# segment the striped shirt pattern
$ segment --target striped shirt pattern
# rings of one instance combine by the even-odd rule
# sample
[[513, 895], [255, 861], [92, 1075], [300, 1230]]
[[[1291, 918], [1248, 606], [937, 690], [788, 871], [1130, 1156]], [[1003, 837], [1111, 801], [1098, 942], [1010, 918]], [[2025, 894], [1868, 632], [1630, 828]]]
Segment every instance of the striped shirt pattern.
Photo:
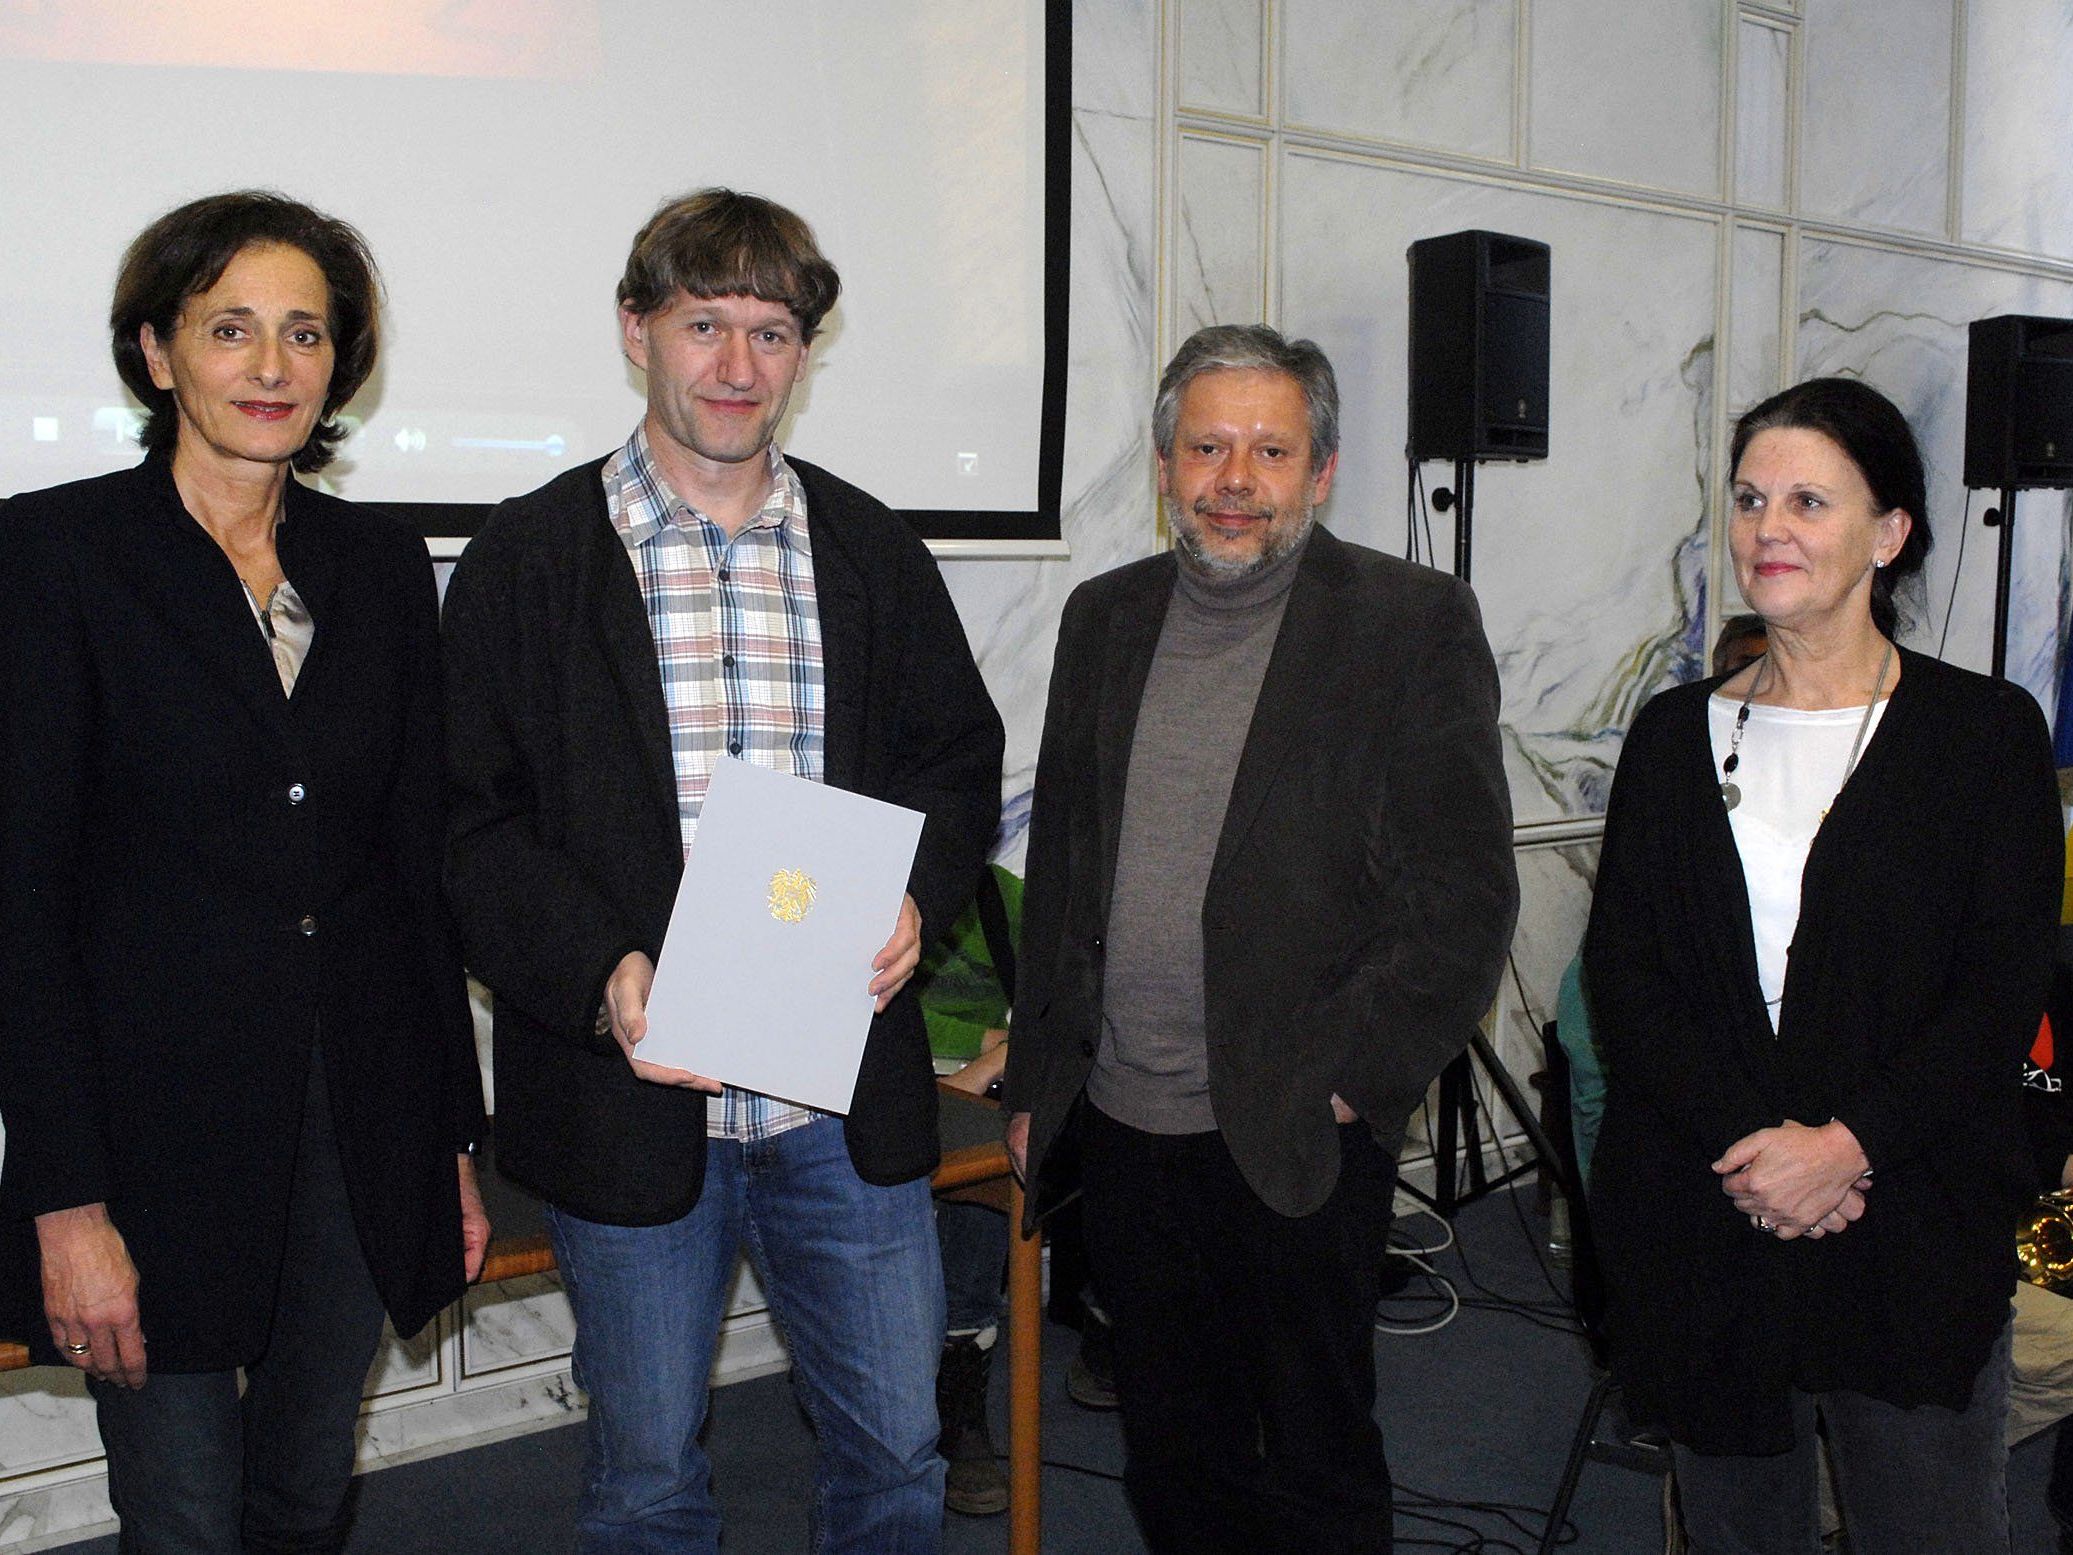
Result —
[[[825, 695], [823, 662], [804, 488], [774, 443], [769, 450], [771, 488], [760, 511], [730, 540], [724, 529], [674, 494], [654, 462], [643, 425], [605, 465], [602, 476], [610, 519], [625, 545], [649, 615], [667, 707], [683, 846], [688, 857], [712, 770], [723, 753], [816, 782], [824, 780]], [[754, 1141], [828, 1115], [730, 1086], [708, 1111], [708, 1136]]]

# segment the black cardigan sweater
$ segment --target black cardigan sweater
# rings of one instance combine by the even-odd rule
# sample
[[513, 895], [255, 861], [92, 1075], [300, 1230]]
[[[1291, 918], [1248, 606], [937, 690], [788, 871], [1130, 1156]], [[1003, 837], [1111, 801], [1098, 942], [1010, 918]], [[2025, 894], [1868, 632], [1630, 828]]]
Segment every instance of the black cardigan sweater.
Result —
[[[1778, 1032], [1773, 1036], [1759, 988], [1745, 886], [1709, 743], [1706, 705], [1717, 679], [1676, 688], [1651, 701], [1628, 733], [1611, 801], [1584, 958], [1594, 1017], [1608, 1060], [1608, 1096], [1590, 1195], [1607, 1278], [1612, 1359], [1635, 1413], [1698, 1451], [1764, 1453], [1789, 1446], [1788, 1389], [1850, 1389], [1899, 1405], [1961, 1406], [2010, 1309], [2015, 1218], [2032, 1190], [2018, 1114], [2022, 1059], [2037, 1031], [2052, 964], [2063, 852], [2049, 738], [2036, 702], [2021, 689], [1902, 650], [1903, 674], [1879, 727], [1810, 850]], [[1737, 1138], [1788, 1119], [1848, 1124], [1876, 1171], [1865, 1216], [1840, 1235], [1786, 1240], [1760, 1235], [1732, 1205], [1709, 1166]]]
[[[636, 1079], [612, 1037], [593, 1032], [604, 981], [627, 951], [659, 955], [683, 864], [665, 700], [649, 620], [626, 550], [608, 516], [598, 459], [497, 508], [458, 564], [445, 600], [452, 811], [446, 875], [469, 967], [493, 992], [498, 1168], [526, 1187], [584, 1218], [615, 1224], [661, 1224], [689, 1212], [703, 1184], [706, 1097]], [[793, 459], [807, 496], [825, 670], [827, 783], [921, 811], [926, 818], [909, 885], [927, 936], [946, 932], [969, 901], [998, 821], [1003, 731], [935, 563], [908, 525], [872, 497], [811, 464]], [[939, 1160], [933, 1070], [918, 1002], [910, 985], [872, 1023], [845, 1132], [851, 1159], [864, 1180], [885, 1185], [925, 1175]]]

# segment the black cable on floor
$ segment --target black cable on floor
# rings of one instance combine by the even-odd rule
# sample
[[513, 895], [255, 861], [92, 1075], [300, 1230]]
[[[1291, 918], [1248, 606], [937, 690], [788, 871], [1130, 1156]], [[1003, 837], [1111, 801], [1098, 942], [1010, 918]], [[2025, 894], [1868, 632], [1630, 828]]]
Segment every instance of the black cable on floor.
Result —
[[[1477, 1517], [1496, 1518], [1528, 1542], [1526, 1548], [1537, 1547], [1548, 1515], [1546, 1509], [1522, 1504], [1491, 1501], [1456, 1501], [1400, 1485], [1396, 1487], [1398, 1515], [1447, 1522], [1451, 1526], [1466, 1526], [1480, 1542], [1466, 1548], [1511, 1551], [1520, 1549], [1503, 1535], [1487, 1533], [1470, 1525], [1453, 1524], [1451, 1520], [1431, 1517], [1431, 1512], [1442, 1511]], [[1573, 1544], [1581, 1535], [1573, 1522], [1565, 1520], [1557, 1545]]]

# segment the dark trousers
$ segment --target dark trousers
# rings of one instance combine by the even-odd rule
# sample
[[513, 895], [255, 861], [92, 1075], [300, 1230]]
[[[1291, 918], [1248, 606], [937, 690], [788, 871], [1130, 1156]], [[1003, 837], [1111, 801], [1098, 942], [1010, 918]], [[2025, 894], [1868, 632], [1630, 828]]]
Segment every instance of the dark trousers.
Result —
[[384, 1316], [353, 1227], [318, 1056], [314, 1056], [295, 1168], [288, 1232], [266, 1354], [246, 1369], [246, 1388], [240, 1399], [237, 1372], [150, 1373], [142, 1390], [90, 1383], [108, 1461], [110, 1499], [120, 1520], [120, 1555], [327, 1555], [343, 1547], [357, 1413]]
[[1392, 1549], [1392, 1486], [1376, 1421], [1373, 1325], [1390, 1223], [1396, 1166], [1360, 1123], [1341, 1127], [1339, 1183], [1320, 1211], [1297, 1219], [1278, 1215], [1252, 1193], [1217, 1133], [1160, 1137], [1129, 1128], [1088, 1105], [1084, 1110], [1084, 1219], [1092, 1271], [1115, 1327], [1117, 1381], [1126, 1453], [1124, 1487], [1152, 1552], [1331, 1555]]
[[2011, 1330], [2005, 1326], [1961, 1411], [1930, 1405], [1905, 1408], [1844, 1390], [1792, 1394], [1795, 1447], [1779, 1456], [1710, 1455], [1674, 1448], [1679, 1493], [1693, 1555], [1816, 1555], [1822, 1544], [1818, 1511], [1816, 1414], [1827, 1433], [1843, 1530], [1856, 1555], [2005, 1555], [2009, 1548], [2004, 1427], [2009, 1389]]

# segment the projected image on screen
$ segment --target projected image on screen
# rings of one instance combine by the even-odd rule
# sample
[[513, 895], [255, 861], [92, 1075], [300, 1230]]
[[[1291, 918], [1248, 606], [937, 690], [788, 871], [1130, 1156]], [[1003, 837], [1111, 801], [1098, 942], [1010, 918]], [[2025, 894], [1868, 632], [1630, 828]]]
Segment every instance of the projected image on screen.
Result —
[[183, 0], [182, 4], [141, 6], [134, 0], [63, 0], [63, 4], [0, 4], [0, 57], [61, 63], [250, 68], [259, 61], [269, 70], [352, 72], [371, 74], [575, 78], [596, 72], [602, 56], [597, 0], [353, 0], [349, 5], [281, 5], [278, 0]]
[[642, 411], [639, 380], [621, 358], [612, 296], [631, 236], [662, 197], [716, 183], [767, 194], [805, 215], [844, 277], [844, 295], [817, 342], [782, 441], [901, 508], [1021, 512], [1036, 508], [1044, 358], [1044, 0], [761, 0], [753, 7], [693, 0], [370, 0], [340, 7], [206, 0], [159, 8], [89, 0], [77, 4], [0, 4], [0, 200], [12, 216], [0, 263], [8, 305], [0, 329], [0, 495], [133, 463], [135, 414], [114, 374], [104, 333], [109, 291], [122, 246], [156, 214], [200, 194], [233, 187], [275, 187], [358, 224], [382, 265], [390, 296], [381, 370], [351, 408], [357, 428], [325, 482], [360, 501], [492, 503], [622, 443]]

